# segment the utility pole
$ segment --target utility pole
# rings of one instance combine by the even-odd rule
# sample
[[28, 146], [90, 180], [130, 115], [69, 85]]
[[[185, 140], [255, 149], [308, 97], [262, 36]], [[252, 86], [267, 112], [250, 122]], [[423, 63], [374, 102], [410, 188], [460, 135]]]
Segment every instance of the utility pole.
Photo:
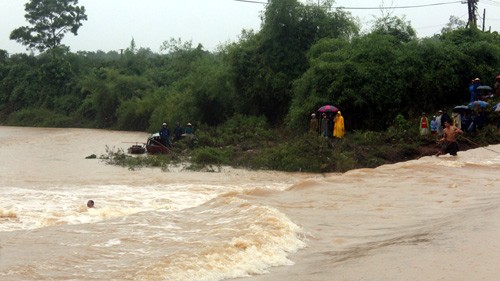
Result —
[[486, 13], [486, 9], [484, 9], [483, 12], [483, 17], [482, 30], [484, 33], [485, 29], [485, 21]]
[[476, 18], [477, 4], [478, 0], [467, 0], [468, 8], [468, 18], [467, 27], [472, 28], [477, 28], [477, 16]]

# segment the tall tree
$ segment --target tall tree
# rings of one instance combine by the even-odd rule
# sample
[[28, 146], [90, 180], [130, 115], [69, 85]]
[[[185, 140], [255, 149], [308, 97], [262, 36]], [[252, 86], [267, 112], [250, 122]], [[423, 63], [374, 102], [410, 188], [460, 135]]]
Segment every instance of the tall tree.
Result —
[[417, 38], [416, 33], [410, 22], [406, 21], [404, 17], [400, 18], [395, 16], [384, 16], [384, 17], [377, 19], [374, 26], [373, 33], [380, 34], [392, 35], [401, 42], [408, 42]]
[[248, 33], [239, 44], [229, 49], [229, 60], [234, 73], [234, 84], [239, 97], [239, 113], [247, 115], [264, 115], [273, 124], [280, 124], [287, 113], [292, 96], [291, 91], [292, 82], [299, 77], [307, 69], [307, 59], [306, 55], [311, 45], [323, 37], [348, 38], [357, 33], [358, 29], [350, 15], [340, 10], [330, 12], [331, 1], [325, 1], [321, 7], [314, 5], [305, 5], [296, 0], [270, 0], [264, 13], [261, 31], [256, 34]]
[[61, 41], [66, 33], [71, 31], [75, 36], [83, 21], [88, 19], [83, 6], [77, 6], [79, 0], [32, 0], [25, 4], [25, 18], [31, 26], [24, 26], [14, 29], [10, 35], [10, 39], [18, 42], [24, 45], [29, 49], [37, 49], [41, 52], [53, 49], [61, 45]]

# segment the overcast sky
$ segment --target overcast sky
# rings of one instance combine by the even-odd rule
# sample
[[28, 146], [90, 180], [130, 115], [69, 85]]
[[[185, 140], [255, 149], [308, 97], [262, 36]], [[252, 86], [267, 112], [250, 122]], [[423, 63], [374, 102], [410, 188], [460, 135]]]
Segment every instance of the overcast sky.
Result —
[[[71, 51], [106, 51], [128, 48], [133, 37], [137, 47], [149, 48], [157, 53], [161, 44], [171, 38], [180, 38], [184, 41], [192, 41], [195, 47], [200, 42], [207, 50], [212, 51], [221, 43], [237, 41], [242, 29], [260, 30], [260, 14], [265, 8], [263, 4], [248, 3], [230, 0], [80, 0], [79, 5], [85, 6], [88, 19], [79, 30], [78, 36], [67, 34], [62, 43], [70, 47]], [[460, 1], [444, 0], [337, 0], [334, 6], [355, 7], [393, 7], [389, 12], [396, 16], [405, 15], [417, 32], [419, 37], [427, 37], [439, 32], [448, 22], [451, 15], [467, 20], [467, 4], [461, 4]], [[28, 0], [0, 0], [0, 48], [12, 53], [24, 52], [26, 47], [8, 38], [13, 29], [27, 24], [24, 17], [24, 5]], [[491, 27], [492, 31], [500, 31], [500, 0], [480, 0], [478, 10], [481, 14], [477, 21], [482, 24], [483, 10], [486, 9], [486, 29]], [[382, 15], [380, 9], [348, 9], [354, 16], [358, 17], [364, 28], [368, 29], [375, 18]], [[417, 6], [439, 4], [432, 6], [416, 8], [396, 8], [406, 6]], [[259, 2], [266, 2], [266, 0], [253, 0]]]

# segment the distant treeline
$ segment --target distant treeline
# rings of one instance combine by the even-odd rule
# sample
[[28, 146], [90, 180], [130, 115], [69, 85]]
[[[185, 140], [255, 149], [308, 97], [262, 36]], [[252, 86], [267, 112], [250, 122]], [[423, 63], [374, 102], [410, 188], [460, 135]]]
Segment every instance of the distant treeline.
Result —
[[270, 1], [263, 15], [260, 32], [242, 31], [239, 41], [221, 46], [215, 51], [207, 51], [200, 45], [194, 47], [191, 42], [172, 39], [164, 43], [159, 54], [145, 48], [136, 48], [134, 41], [122, 52], [72, 52], [64, 46], [52, 49], [38, 55], [12, 54], [0, 49], [0, 124], [31, 126], [108, 128], [123, 130], [155, 131], [164, 121], [172, 125], [176, 122], [219, 126], [235, 116], [253, 116], [262, 118], [273, 127], [285, 127], [305, 131], [311, 113], [324, 104], [333, 104], [341, 110], [348, 130], [356, 129], [385, 130], [399, 113], [406, 117], [418, 116], [422, 111], [432, 112], [441, 107], [468, 103], [468, 87], [471, 80], [479, 76], [484, 84], [491, 85], [495, 77], [500, 74], [500, 35], [496, 32], [482, 32], [474, 28], [467, 28], [462, 24], [450, 24], [440, 34], [430, 38], [418, 38], [414, 29], [403, 19], [395, 17], [384, 17], [377, 20], [370, 32], [360, 34], [360, 27], [350, 14], [342, 10], [330, 10], [328, 6], [306, 5], [294, 0]]

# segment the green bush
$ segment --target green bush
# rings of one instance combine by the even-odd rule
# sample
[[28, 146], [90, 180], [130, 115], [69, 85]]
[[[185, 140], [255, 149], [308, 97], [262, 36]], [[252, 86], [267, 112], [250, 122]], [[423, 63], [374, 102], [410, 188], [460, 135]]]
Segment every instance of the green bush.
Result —
[[355, 158], [357, 158], [354, 152], [352, 151], [342, 151], [333, 155], [332, 154], [332, 159], [331, 164], [329, 163], [331, 166], [323, 167], [323, 170], [328, 171], [345, 172], [349, 170], [354, 169], [359, 165]]
[[192, 151], [191, 155], [191, 162], [196, 164], [203, 165], [229, 165], [231, 161], [230, 160], [232, 156], [233, 152], [230, 148], [223, 148], [203, 147], [199, 147], [201, 148], [196, 148]]
[[149, 155], [145, 154], [141, 155], [130, 155], [126, 153], [121, 149], [110, 148], [106, 145], [106, 153], [98, 157], [107, 164], [120, 166], [127, 167], [131, 170], [144, 167], [158, 167], [164, 170], [168, 170], [169, 165], [178, 164], [182, 159], [172, 153], [171, 154]]
[[6, 125], [26, 126], [33, 127], [71, 127], [74, 123], [74, 119], [65, 115], [55, 113], [47, 109], [41, 108], [27, 108], [29, 109], [24, 109], [11, 113], [6, 121]]

